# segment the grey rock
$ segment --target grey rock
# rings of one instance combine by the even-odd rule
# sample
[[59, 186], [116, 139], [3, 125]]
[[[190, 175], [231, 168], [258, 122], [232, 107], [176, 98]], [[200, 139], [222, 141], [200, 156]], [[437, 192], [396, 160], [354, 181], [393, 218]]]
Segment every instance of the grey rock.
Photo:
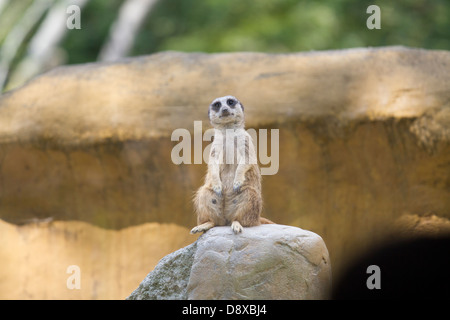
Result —
[[240, 234], [234, 234], [230, 227], [216, 227], [206, 232], [194, 243], [163, 258], [138, 287], [127, 299], [258, 299], [327, 299], [331, 288], [331, 267], [327, 249], [321, 237], [314, 233], [295, 227], [280, 225], [263, 225], [246, 229]]
[[176, 251], [162, 258], [154, 269], [146, 277], [139, 286], [127, 299], [130, 300], [183, 300], [187, 299], [186, 290], [191, 272], [191, 268], [196, 249], [197, 242]]

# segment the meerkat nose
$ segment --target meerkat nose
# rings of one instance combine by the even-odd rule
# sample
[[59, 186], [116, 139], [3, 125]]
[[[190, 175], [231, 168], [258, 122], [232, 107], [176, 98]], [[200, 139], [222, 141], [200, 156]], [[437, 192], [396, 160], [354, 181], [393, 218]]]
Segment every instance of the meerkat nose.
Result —
[[229, 115], [230, 113], [228, 108], [223, 108], [221, 112], [222, 114], [223, 115]]

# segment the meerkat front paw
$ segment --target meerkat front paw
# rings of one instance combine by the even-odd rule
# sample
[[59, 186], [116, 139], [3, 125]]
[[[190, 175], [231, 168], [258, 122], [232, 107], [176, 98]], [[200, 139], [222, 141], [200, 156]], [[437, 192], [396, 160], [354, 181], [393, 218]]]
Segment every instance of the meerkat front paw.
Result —
[[234, 233], [237, 234], [242, 232], [243, 228], [239, 222], [237, 221], [233, 221], [231, 225], [231, 227]]
[[212, 188], [215, 193], [219, 196], [223, 195], [222, 194], [222, 185], [220, 184], [216, 184], [218, 185], [213, 185]]
[[233, 191], [238, 192], [240, 192], [241, 186], [243, 185], [244, 181], [236, 180], [235, 180], [233, 184]]

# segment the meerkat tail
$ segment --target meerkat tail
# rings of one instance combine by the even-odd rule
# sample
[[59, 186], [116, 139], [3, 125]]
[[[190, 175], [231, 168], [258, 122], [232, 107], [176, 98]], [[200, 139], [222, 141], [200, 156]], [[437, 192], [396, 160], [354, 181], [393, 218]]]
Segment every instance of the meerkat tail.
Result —
[[274, 222], [268, 219], [261, 217], [260, 218], [260, 223], [263, 224], [275, 224]]

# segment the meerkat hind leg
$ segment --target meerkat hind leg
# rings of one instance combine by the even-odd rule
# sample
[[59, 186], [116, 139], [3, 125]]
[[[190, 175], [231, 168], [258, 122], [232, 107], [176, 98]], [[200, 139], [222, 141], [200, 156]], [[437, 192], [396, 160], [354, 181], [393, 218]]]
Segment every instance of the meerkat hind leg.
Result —
[[200, 232], [204, 232], [210, 229], [216, 225], [213, 222], [209, 221], [208, 222], [201, 224], [193, 228], [190, 232], [191, 234], [195, 234]]

